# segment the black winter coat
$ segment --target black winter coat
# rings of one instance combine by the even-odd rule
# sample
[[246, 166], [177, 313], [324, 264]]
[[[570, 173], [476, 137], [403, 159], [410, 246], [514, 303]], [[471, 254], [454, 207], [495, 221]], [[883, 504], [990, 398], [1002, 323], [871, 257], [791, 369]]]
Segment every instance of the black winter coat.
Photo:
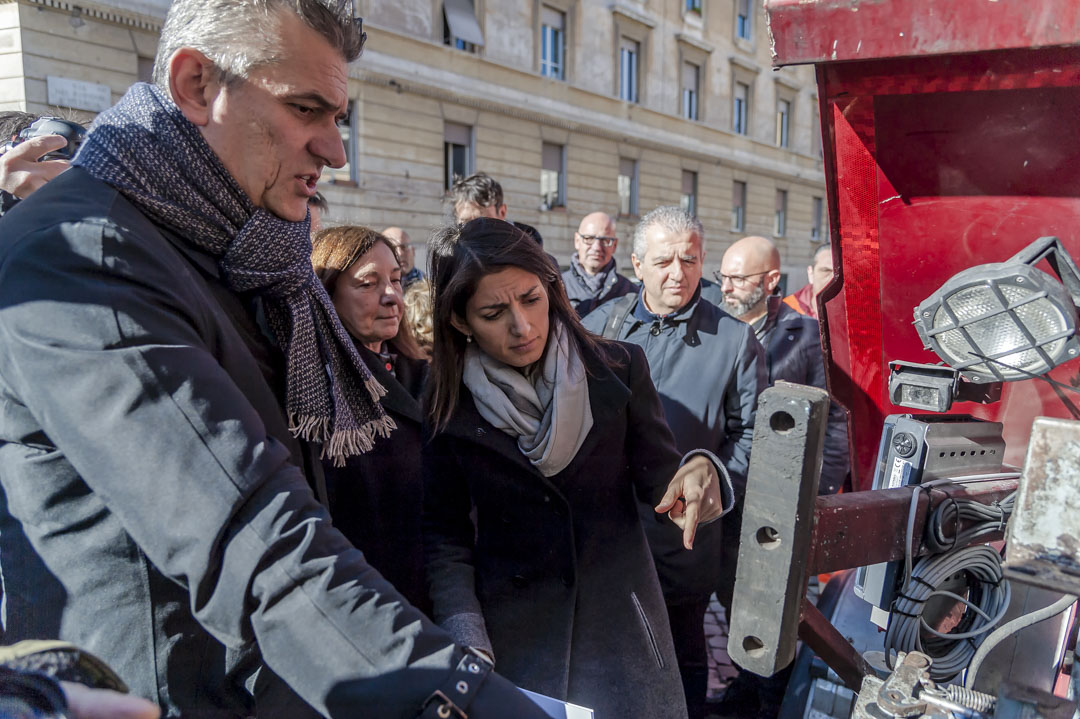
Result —
[[334, 524], [380, 573], [414, 606], [430, 615], [430, 604], [424, 579], [421, 527], [422, 488], [421, 469], [421, 433], [422, 415], [420, 399], [428, 367], [428, 362], [397, 355], [392, 375], [378, 354], [356, 342], [357, 349], [366, 365], [388, 393], [381, 398], [381, 405], [398, 426], [389, 437], [377, 439], [372, 451], [349, 459], [344, 467], [334, 467], [332, 461], [324, 460], [330, 511]]
[[455, 630], [459, 642], [481, 643], [485, 627], [499, 671], [523, 687], [594, 709], [599, 719], [685, 717], [686, 711], [664, 604], [635, 503], [657, 504], [682, 460], [669, 431], [641, 348], [620, 344], [612, 353], [626, 352], [629, 359], [610, 366], [596, 357], [585, 357], [594, 423], [575, 459], [559, 474], [545, 479], [520, 452], [515, 439], [483, 420], [463, 384], [459, 404], [446, 429], [436, 435], [424, 450], [424, 542], [435, 620]]
[[[5, 640], [61, 638], [82, 646], [110, 664], [136, 694], [155, 700], [169, 717], [298, 716], [278, 701], [255, 704], [284, 690], [281, 678], [310, 704], [329, 716], [411, 717], [435, 689], [445, 689], [462, 654], [447, 634], [406, 603], [334, 527], [310, 489], [303, 469], [310, 454], [289, 432], [282, 404], [282, 356], [256, 321], [256, 298], [228, 291], [212, 258], [154, 224], [119, 193], [77, 167], [69, 170], [13, 209], [0, 223], [0, 482], [2, 486], [0, 552], [7, 603]], [[468, 711], [471, 717], [543, 716], [501, 677], [491, 676]], [[255, 702], [244, 685], [263, 660], [267, 667], [258, 673]], [[7, 544], [15, 525], [28, 540], [18, 547]]]

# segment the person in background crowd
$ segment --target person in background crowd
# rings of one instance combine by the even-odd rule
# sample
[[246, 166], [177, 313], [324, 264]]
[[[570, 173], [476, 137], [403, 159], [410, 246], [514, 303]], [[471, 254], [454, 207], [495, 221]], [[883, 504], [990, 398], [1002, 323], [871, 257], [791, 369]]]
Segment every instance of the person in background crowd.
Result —
[[99, 116], [71, 168], [35, 192], [4, 217], [0, 243], [0, 476], [5, 502], [0, 512], [23, 524], [31, 548], [13, 556], [0, 534], [0, 559], [7, 589], [4, 639], [60, 638], [85, 648], [109, 663], [137, 695], [153, 700], [166, 716], [340, 716], [395, 717], [466, 711], [470, 717], [544, 717], [542, 711], [403, 599], [332, 524], [310, 486], [319, 484], [318, 448], [340, 463], [369, 449], [394, 426], [376, 399], [384, 392], [363, 363], [312, 268], [307, 205], [323, 167], [342, 167], [347, 159], [337, 124], [348, 112], [348, 63], [360, 54], [365, 36], [351, 3], [323, 0], [173, 0], [163, 24], [152, 85], [135, 83], [117, 105]]
[[[827, 389], [818, 322], [791, 309], [776, 292], [780, 278], [780, 255], [774, 244], [765, 237], [745, 237], [731, 245], [724, 254], [719, 276], [725, 297], [722, 309], [751, 326], [765, 350], [770, 386], [780, 380]], [[849, 466], [848, 433], [845, 413], [838, 404], [833, 403], [827, 428], [818, 494], [834, 494], [842, 488]]]
[[420, 399], [428, 364], [404, 317], [402, 269], [395, 246], [389, 239], [365, 227], [341, 226], [325, 230], [315, 238], [311, 261], [365, 365], [386, 391], [380, 402], [397, 427], [388, 438], [378, 439], [370, 452], [349, 458], [342, 467], [324, 460], [329, 508], [335, 525], [366, 557], [368, 562], [414, 605], [429, 614], [430, 609], [424, 582], [420, 521], [422, 483], [420, 473], [421, 421]]
[[606, 341], [583, 331], [558, 275], [539, 246], [512, 224], [482, 217], [441, 231], [430, 243], [436, 342], [426, 408], [434, 437], [424, 447], [424, 544], [435, 618], [461, 642], [492, 652], [497, 668], [525, 688], [593, 709], [598, 717], [686, 717], [661, 595], [635, 507], [635, 495], [672, 528], [685, 551], [695, 545], [698, 522], [718, 517], [731, 500], [722, 498], [715, 458], [698, 450], [681, 457], [675, 446], [640, 348]]
[[399, 227], [388, 227], [381, 233], [396, 246], [398, 257], [400, 258], [403, 275], [402, 282], [405, 289], [424, 278], [424, 274], [415, 264], [415, 249], [407, 232]]
[[792, 294], [784, 298], [784, 303], [801, 314], [806, 315], [818, 321], [817, 297], [833, 278], [834, 270], [831, 246], [827, 243], [818, 247], [813, 254], [812, 262], [807, 268], [808, 284]]
[[427, 359], [431, 359], [434, 342], [431, 296], [431, 285], [426, 278], [418, 281], [408, 287], [405, 292], [405, 322], [409, 324], [410, 330]]
[[[64, 148], [68, 141], [60, 135], [44, 135], [31, 138], [13, 147], [0, 151], [0, 215], [5, 214], [19, 202], [70, 167], [68, 160], [39, 160], [46, 154]], [[4, 146], [37, 120], [40, 116], [18, 111], [0, 112], [0, 146]]]
[[[659, 207], [644, 216], [634, 232], [632, 263], [642, 285], [639, 292], [608, 302], [584, 318], [585, 328], [608, 337], [642, 346], [668, 422], [680, 452], [703, 446], [719, 455], [735, 486], [737, 498], [741, 498], [745, 486], [757, 397], [767, 380], [763, 350], [748, 327], [701, 298], [699, 286], [704, 259], [705, 231], [700, 221], [678, 206]], [[694, 553], [681, 552], [680, 535], [670, 524], [658, 521], [647, 505], [638, 505], [663, 589], [691, 719], [703, 717], [707, 683], [707, 652], [703, 620], [718, 573], [733, 582], [738, 543], [738, 506], [721, 524], [701, 529]]]
[[[455, 222], [461, 224], [480, 217], [506, 220], [508, 211], [501, 185], [487, 174], [479, 172], [464, 178], [456, 178], [448, 193], [448, 197]], [[533, 227], [524, 223], [513, 222], [513, 224], [531, 237], [542, 246], [543, 240], [539, 232]], [[557, 262], [552, 257], [552, 261], [557, 267]]]
[[580, 317], [607, 301], [636, 291], [635, 285], [628, 279], [617, 272], [614, 257], [618, 242], [615, 220], [604, 212], [594, 212], [583, 218], [574, 236], [575, 253], [571, 257], [569, 269], [562, 274], [563, 281], [572, 304]]
[[317, 192], [309, 199], [308, 204], [310, 215], [310, 232], [312, 237], [318, 234], [323, 228], [323, 217], [329, 210], [329, 205], [326, 199], [321, 192]]

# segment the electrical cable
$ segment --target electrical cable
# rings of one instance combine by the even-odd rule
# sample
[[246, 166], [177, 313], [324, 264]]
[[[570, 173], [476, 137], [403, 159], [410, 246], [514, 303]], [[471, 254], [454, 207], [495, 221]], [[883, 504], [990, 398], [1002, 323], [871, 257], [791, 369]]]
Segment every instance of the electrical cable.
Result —
[[1046, 607], [1016, 618], [999, 627], [986, 637], [971, 661], [965, 681], [965, 687], [969, 689], [973, 688], [979, 670], [987, 655], [1002, 641], [1009, 636], [1035, 624], [1055, 616], [1065, 611], [1077, 601], [1077, 596], [1064, 595], [1056, 602]]
[[[917, 563], [894, 602], [885, 638], [886, 655], [891, 659], [892, 653], [918, 651], [926, 654], [934, 660], [929, 672], [934, 681], [947, 681], [964, 669], [976, 651], [976, 638], [991, 630], [1001, 619], [1007, 610], [1011, 596], [1010, 584], [1003, 578], [1000, 555], [988, 545], [976, 545], [941, 554], [924, 557]], [[939, 632], [927, 623], [923, 616], [927, 601], [939, 595], [959, 601], [968, 607], [951, 634]], [[947, 581], [962, 573], [966, 575], [969, 583], [969, 596], [965, 598], [941, 588]]]
[[[980, 537], [999, 532], [1003, 532], [1012, 513], [1015, 502], [1016, 491], [1001, 500], [988, 505], [974, 500], [964, 499], [946, 498], [934, 511], [927, 522], [925, 540], [928, 547], [934, 554], [949, 551], [958, 546], [967, 546], [976, 542]], [[953, 530], [952, 537], [946, 534], [946, 526], [951, 526]], [[971, 524], [965, 530], [960, 530], [961, 522]]]

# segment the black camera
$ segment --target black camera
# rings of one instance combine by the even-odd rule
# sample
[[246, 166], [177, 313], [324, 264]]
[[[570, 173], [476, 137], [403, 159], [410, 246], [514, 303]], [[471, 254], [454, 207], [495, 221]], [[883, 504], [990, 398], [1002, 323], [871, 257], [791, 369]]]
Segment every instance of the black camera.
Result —
[[39, 160], [69, 160], [73, 158], [88, 132], [81, 124], [55, 117], [41, 117], [19, 133], [16, 137], [4, 145], [0, 154], [31, 138], [46, 135], [60, 135], [68, 141], [66, 146], [46, 154]]

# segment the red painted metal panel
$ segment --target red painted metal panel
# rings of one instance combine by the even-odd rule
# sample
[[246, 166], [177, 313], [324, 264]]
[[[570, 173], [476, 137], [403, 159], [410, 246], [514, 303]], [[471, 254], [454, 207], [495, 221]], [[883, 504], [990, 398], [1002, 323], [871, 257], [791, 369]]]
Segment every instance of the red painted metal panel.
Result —
[[[840, 279], [822, 294], [831, 357], [830, 388], [851, 413], [855, 487], [868, 488], [884, 415], [908, 411], [887, 401], [888, 361], [936, 362], [938, 358], [923, 348], [912, 324], [912, 309], [958, 271], [974, 265], [1003, 261], [1041, 235], [1058, 235], [1074, 257], [1080, 258], [1080, 47], [996, 52], [977, 55], [822, 64], [818, 69], [834, 247]], [[957, 405], [954, 410], [1004, 422], [1008, 462], [1021, 464], [1034, 416], [1080, 417], [1080, 396], [1037, 379], [1007, 385], [1001, 402], [993, 405]], [[1072, 387], [1080, 387], [1080, 364], [1072, 361], [1052, 372], [1051, 377]]]
[[765, 0], [773, 45], [774, 65], [970, 53], [1008, 49], [1080, 45], [1080, 4], [1074, 0]]

